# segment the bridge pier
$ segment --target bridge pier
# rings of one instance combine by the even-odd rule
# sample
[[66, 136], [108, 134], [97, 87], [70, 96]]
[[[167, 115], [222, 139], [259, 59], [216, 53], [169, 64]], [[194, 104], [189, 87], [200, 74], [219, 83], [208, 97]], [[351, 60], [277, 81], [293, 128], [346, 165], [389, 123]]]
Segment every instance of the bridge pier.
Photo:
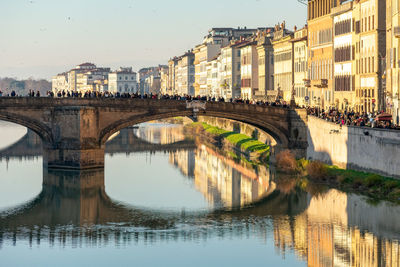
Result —
[[68, 149], [59, 149], [43, 148], [43, 165], [48, 168], [55, 169], [85, 169], [104, 168], [104, 161], [105, 153], [103, 148], [96, 149], [87, 149], [83, 150], [77, 149], [78, 150]]

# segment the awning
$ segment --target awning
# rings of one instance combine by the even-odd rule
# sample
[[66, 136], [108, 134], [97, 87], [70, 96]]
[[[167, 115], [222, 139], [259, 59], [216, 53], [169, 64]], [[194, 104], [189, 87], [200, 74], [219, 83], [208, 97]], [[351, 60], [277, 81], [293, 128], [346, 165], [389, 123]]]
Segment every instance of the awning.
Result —
[[377, 121], [391, 121], [393, 119], [391, 114], [385, 113], [381, 113], [383, 114], [379, 114], [376, 118]]

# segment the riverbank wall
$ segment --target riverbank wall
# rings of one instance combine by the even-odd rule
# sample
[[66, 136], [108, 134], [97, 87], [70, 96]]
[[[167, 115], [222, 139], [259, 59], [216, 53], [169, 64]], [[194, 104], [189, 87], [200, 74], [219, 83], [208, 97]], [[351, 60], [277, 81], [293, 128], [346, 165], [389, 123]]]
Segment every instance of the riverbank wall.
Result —
[[360, 170], [392, 177], [400, 178], [400, 131], [382, 129], [346, 126], [341, 127], [338, 125], [309, 115], [308, 120], [308, 140], [307, 158], [310, 160], [317, 160], [346, 169]]

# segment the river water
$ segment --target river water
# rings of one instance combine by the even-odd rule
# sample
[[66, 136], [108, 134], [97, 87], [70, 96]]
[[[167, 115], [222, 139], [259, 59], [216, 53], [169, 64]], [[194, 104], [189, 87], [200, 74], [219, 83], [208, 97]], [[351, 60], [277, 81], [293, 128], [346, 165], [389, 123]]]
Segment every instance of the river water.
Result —
[[292, 177], [282, 177], [266, 166], [253, 166], [233, 160], [211, 145], [187, 135], [180, 124], [148, 123], [123, 130], [106, 144], [106, 162], [104, 170], [78, 171], [55, 171], [42, 168], [41, 142], [35, 134], [17, 125], [0, 122], [0, 266], [133, 266], [261, 266], [400, 266], [400, 207], [386, 202], [375, 202], [360, 196], [297, 181]]

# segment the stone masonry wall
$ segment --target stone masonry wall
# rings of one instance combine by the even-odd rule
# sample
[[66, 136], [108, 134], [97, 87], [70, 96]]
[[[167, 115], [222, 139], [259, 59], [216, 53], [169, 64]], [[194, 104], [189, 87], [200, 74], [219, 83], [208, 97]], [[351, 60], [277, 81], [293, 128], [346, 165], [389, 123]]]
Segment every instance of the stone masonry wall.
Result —
[[400, 178], [400, 131], [387, 130], [357, 127], [340, 126], [311, 116], [308, 117], [308, 142], [307, 159], [318, 160], [343, 168], [359, 170]]

